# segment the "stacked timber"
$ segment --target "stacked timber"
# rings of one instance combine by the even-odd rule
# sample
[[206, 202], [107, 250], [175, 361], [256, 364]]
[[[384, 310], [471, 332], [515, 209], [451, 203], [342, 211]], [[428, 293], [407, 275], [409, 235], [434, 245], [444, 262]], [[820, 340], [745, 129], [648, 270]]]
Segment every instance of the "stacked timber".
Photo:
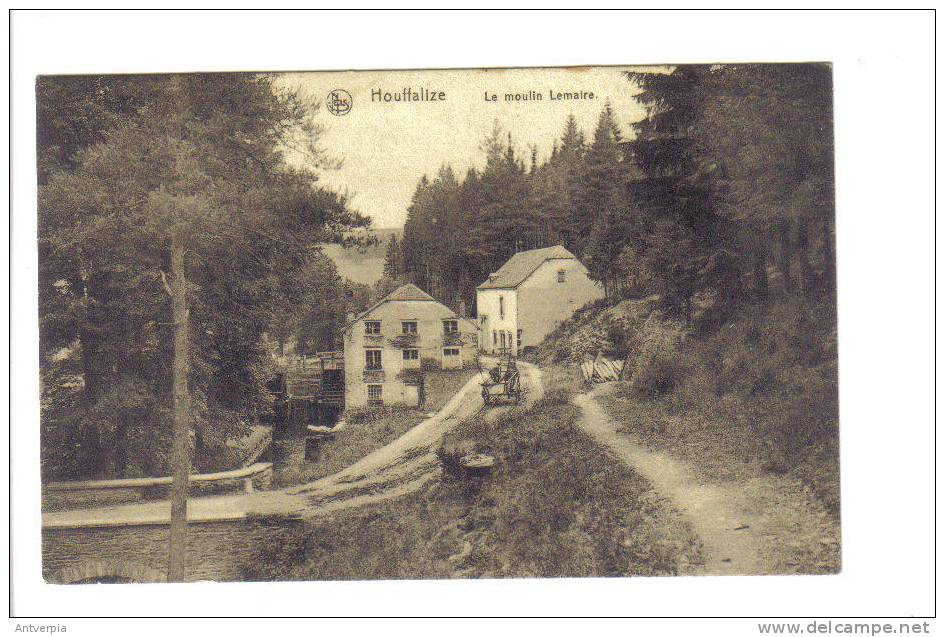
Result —
[[596, 357], [592, 357], [588, 354], [585, 355], [581, 365], [582, 374], [585, 381], [590, 382], [599, 383], [618, 380], [624, 367], [626, 362], [618, 362], [610, 360], [598, 352]]

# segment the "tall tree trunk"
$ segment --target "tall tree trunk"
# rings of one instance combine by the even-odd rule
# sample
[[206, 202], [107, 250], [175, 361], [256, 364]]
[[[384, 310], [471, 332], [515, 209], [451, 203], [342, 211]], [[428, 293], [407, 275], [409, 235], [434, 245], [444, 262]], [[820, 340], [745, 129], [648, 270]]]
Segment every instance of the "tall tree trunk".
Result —
[[116, 477], [121, 478], [127, 477], [128, 461], [128, 427], [129, 429], [128, 416], [125, 412], [118, 416], [118, 425], [116, 429], [114, 444], [114, 473]]
[[91, 333], [88, 329], [82, 329], [79, 335], [84, 385], [83, 394], [88, 406], [92, 406], [99, 395], [100, 380], [98, 367], [95, 360], [95, 347]]
[[[108, 374], [109, 363], [108, 356], [99, 334], [88, 328], [83, 328], [79, 334], [84, 385], [83, 398], [87, 408], [92, 409], [106, 388], [110, 378], [115, 378]], [[95, 425], [90, 425], [83, 433], [82, 447], [84, 451], [82, 455], [80, 473], [83, 477], [99, 478], [108, 476], [109, 466], [113, 460], [112, 453], [114, 448], [112, 440], [104, 440], [103, 430]], [[88, 319], [89, 323], [106, 320], [98, 315]]]
[[173, 437], [171, 459], [172, 474], [171, 507], [168, 570], [168, 581], [179, 582], [184, 581], [187, 527], [187, 501], [191, 463], [190, 454], [190, 399], [188, 386], [189, 364], [189, 312], [187, 294], [187, 284], [184, 269], [184, 249], [180, 238], [174, 236], [171, 253], [171, 268], [172, 274], [171, 291], [174, 332], [173, 393]]
[[[115, 318], [108, 308], [107, 282], [90, 278], [82, 283], [85, 308], [84, 326], [79, 331], [84, 384], [84, 395], [87, 405], [91, 407], [104, 393], [114, 379], [114, 374], [110, 373], [114, 363], [112, 350], [102, 334], [102, 326], [109, 325]], [[104, 458], [106, 465], [109, 458]]]
[[756, 299], [761, 302], [767, 302], [769, 292], [766, 256], [764, 248], [757, 246], [755, 249], [755, 256], [753, 264], [753, 278], [754, 282], [753, 286]]
[[778, 225], [780, 244], [779, 258], [780, 258], [779, 268], [781, 272], [784, 291], [788, 293], [792, 292], [794, 288], [793, 280], [791, 276], [791, 265], [793, 249], [791, 238], [791, 223], [790, 219], [782, 219]]
[[824, 283], [823, 288], [828, 294], [833, 295], [836, 289], [836, 260], [834, 248], [834, 239], [831, 220], [828, 215], [823, 221], [823, 244], [824, 266]]
[[800, 218], [798, 224], [798, 233], [796, 247], [799, 263], [799, 281], [801, 290], [805, 295], [809, 295], [811, 291], [812, 268], [811, 268], [809, 252], [809, 232], [810, 220], [806, 215]]

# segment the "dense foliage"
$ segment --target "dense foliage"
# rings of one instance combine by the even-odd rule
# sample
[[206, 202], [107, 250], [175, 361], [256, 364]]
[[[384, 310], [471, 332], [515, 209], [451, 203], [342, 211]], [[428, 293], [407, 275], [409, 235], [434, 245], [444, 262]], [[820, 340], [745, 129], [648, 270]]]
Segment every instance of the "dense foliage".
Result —
[[[216, 74], [142, 77], [43, 77], [37, 81], [39, 178], [40, 328], [44, 378], [43, 469], [50, 478], [154, 474], [165, 472], [170, 413], [172, 330], [166, 274], [172, 237], [183, 242], [189, 287], [192, 415], [198, 451], [240, 433], [253, 413], [265, 408], [268, 355], [261, 335], [279, 329], [302, 300], [319, 307], [337, 295], [338, 276], [317, 250], [318, 243], [346, 240], [351, 229], [368, 226], [368, 219], [350, 210], [344, 197], [319, 185], [317, 173], [328, 161], [319, 146], [314, 105], [274, 85], [272, 76]], [[72, 393], [63, 387], [62, 372], [73, 371]], [[317, 332], [306, 338], [325, 341]]]
[[389, 247], [387, 276], [411, 280], [447, 302], [473, 304], [475, 287], [517, 251], [561, 243], [578, 256], [611, 296], [659, 294], [669, 312], [689, 322], [698, 304], [713, 309], [701, 314], [717, 324], [747, 300], [764, 301], [775, 278], [785, 291], [809, 296], [833, 291], [833, 195], [831, 70], [824, 64], [685, 66], [666, 72], [628, 72], [628, 90], [635, 90], [649, 112], [625, 140], [618, 125], [620, 115], [606, 104], [589, 141], [570, 116], [548, 159], [539, 161], [533, 148], [527, 165], [498, 124], [482, 144], [486, 164], [459, 179], [448, 165], [419, 182], [408, 213], [403, 242]]
[[605, 106], [591, 140], [587, 142], [570, 118], [549, 159], [526, 166], [496, 131], [486, 140], [487, 164], [458, 183], [448, 167], [419, 184], [405, 227], [400, 274], [441, 294], [473, 302], [475, 287], [517, 250], [560, 243], [579, 256], [609, 296], [582, 309], [551, 333], [536, 354], [544, 363], [576, 363], [599, 352], [629, 365], [615, 414], [631, 431], [651, 433], [653, 441], [676, 451], [693, 449], [693, 464], [718, 467], [721, 476], [735, 472], [790, 473], [815, 493], [829, 511], [838, 511], [838, 426], [831, 69], [821, 64], [680, 66], [667, 72], [629, 72], [628, 83], [648, 112], [624, 139], [615, 124], [621, 116]]

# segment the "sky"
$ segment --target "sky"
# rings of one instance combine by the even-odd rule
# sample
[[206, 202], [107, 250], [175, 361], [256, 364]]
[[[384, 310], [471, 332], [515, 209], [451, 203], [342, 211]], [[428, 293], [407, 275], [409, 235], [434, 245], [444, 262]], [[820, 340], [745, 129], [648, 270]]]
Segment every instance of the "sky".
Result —
[[[315, 119], [324, 129], [320, 144], [332, 157], [342, 160], [342, 167], [322, 173], [324, 182], [349, 194], [351, 206], [374, 219], [374, 228], [402, 227], [416, 184], [423, 174], [433, 177], [442, 165], [449, 164], [460, 178], [470, 166], [482, 167], [486, 158], [480, 148], [482, 140], [491, 132], [495, 119], [512, 137], [513, 144], [524, 159], [529, 159], [531, 143], [537, 145], [540, 159], [549, 155], [554, 141], [560, 137], [568, 114], [573, 113], [587, 138], [591, 139], [598, 116], [608, 99], [625, 136], [631, 132], [631, 124], [645, 117], [644, 107], [634, 99], [637, 90], [622, 73], [632, 67], [584, 67], [576, 68], [458, 70], [313, 72], [284, 74], [279, 81], [285, 86], [299, 88], [303, 95], [322, 104]], [[352, 98], [350, 111], [340, 116], [331, 114], [325, 106], [329, 93], [337, 89], [347, 91]], [[404, 88], [445, 95], [437, 101], [393, 101], [393, 95], [402, 96]], [[549, 100], [549, 93], [593, 93], [595, 98]], [[506, 93], [531, 94], [542, 94], [542, 100], [506, 101]], [[383, 101], [385, 93], [391, 93], [391, 102]], [[497, 101], [487, 101], [486, 96], [496, 95]]]

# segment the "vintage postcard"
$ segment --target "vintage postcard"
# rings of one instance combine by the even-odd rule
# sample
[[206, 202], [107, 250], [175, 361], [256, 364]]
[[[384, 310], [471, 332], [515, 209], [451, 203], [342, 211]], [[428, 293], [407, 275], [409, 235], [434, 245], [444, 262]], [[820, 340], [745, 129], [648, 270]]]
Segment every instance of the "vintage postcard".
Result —
[[51, 583], [741, 575], [838, 573], [840, 560], [832, 68], [829, 64], [728, 64], [705, 65], [268, 73], [42, 76], [36, 79], [43, 575]]

